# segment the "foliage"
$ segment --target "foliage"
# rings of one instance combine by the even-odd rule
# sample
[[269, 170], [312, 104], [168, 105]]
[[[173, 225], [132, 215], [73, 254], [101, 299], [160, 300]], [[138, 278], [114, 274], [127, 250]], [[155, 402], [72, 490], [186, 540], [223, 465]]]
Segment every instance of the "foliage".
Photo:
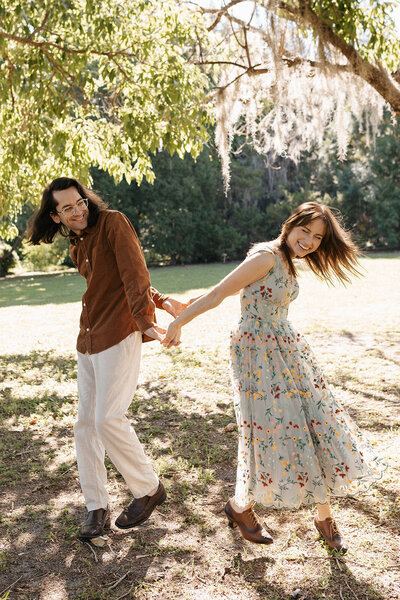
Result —
[[24, 261], [24, 266], [30, 270], [37, 271], [44, 271], [53, 266], [60, 265], [64, 265], [73, 266], [72, 261], [69, 263], [68, 241], [64, 237], [57, 236], [53, 244], [43, 244], [34, 246], [24, 243], [23, 247]]
[[173, 0], [116, 0], [105, 0], [100, 3], [89, 0], [66, 0], [61, 3], [22, 2], [18, 0], [4, 0], [0, 7], [0, 128], [2, 135], [0, 154], [0, 233], [3, 237], [10, 228], [10, 221], [24, 202], [37, 202], [40, 191], [48, 181], [59, 175], [71, 175], [90, 182], [89, 167], [94, 166], [105, 169], [118, 181], [124, 176], [128, 180], [154, 179], [151, 154], [164, 147], [171, 153], [198, 155], [207, 136], [205, 125], [209, 118], [201, 103], [207, 81], [197, 65], [189, 64], [185, 54], [197, 39], [202, 39], [204, 29], [200, 19]]
[[318, 198], [339, 208], [343, 215], [346, 224], [353, 232], [356, 240], [362, 248], [399, 248], [400, 238], [400, 178], [394, 166], [400, 159], [400, 125], [392, 122], [387, 113], [374, 147], [369, 147], [362, 132], [354, 131], [347, 161], [338, 165], [334, 159], [336, 150], [334, 144], [325, 143], [325, 152], [320, 155], [323, 160], [314, 161], [314, 168], [310, 179], [313, 189], [318, 191]]
[[400, 241], [400, 178], [398, 168], [392, 168], [400, 163], [400, 127], [395, 127], [390, 123], [386, 123], [383, 128], [382, 135], [377, 139], [376, 146], [370, 157], [370, 164], [371, 178], [369, 186], [370, 190], [370, 198], [374, 200], [374, 208], [371, 219], [376, 225], [376, 233], [371, 241], [373, 245], [380, 247], [398, 248]]
[[[337, 154], [341, 160], [345, 157], [355, 117], [369, 136], [376, 135], [378, 123], [382, 117], [385, 103], [400, 117], [400, 41], [395, 30], [392, 11], [400, 2], [351, 0], [315, 2], [315, 0], [287, 1], [238, 0], [226, 3], [221, 1], [214, 7], [201, 9], [209, 18], [209, 28], [212, 41], [206, 51], [199, 49], [198, 62], [206, 68], [215, 84], [216, 141], [221, 157], [226, 188], [230, 185], [230, 155], [235, 134], [245, 137], [247, 143], [264, 156], [273, 157], [288, 156], [295, 161], [300, 161], [301, 153], [322, 144], [325, 132], [334, 131], [337, 142]], [[243, 15], [251, 3], [254, 8]], [[234, 12], [242, 8], [244, 12]]]
[[[207, 8], [176, 0], [106, 0], [100, 4], [90, 0], [65, 0], [61, 3], [40, 3], [4, 0], [0, 7], [0, 129], [3, 141], [0, 150], [0, 236], [16, 236], [15, 222], [22, 205], [37, 204], [42, 187], [56, 175], [71, 175], [90, 183], [90, 168], [106, 170], [116, 181], [154, 181], [153, 155], [163, 149], [180, 157], [199, 154], [208, 135], [212, 99], [217, 119], [216, 139], [227, 184], [231, 149], [236, 134], [271, 163], [286, 155], [299, 162], [303, 152], [323, 143], [325, 129], [335, 130], [337, 155], [344, 157], [350, 138], [354, 115], [368, 138], [376, 133], [385, 100], [395, 114], [400, 114], [399, 80], [400, 48], [391, 13], [399, 4], [398, 0], [379, 2], [375, 0], [343, 0], [337, 2], [254, 0], [247, 19], [233, 10], [252, 3], [238, 0]], [[180, 210], [173, 206], [164, 217], [170, 225], [187, 222], [188, 232], [196, 220], [187, 214], [189, 203], [184, 203]], [[255, 197], [265, 174], [264, 166], [257, 175], [257, 166], [247, 184], [239, 177], [245, 195]], [[200, 253], [177, 231], [180, 246], [176, 256], [198, 257]], [[222, 241], [227, 229], [214, 223], [214, 236]], [[266, 195], [262, 193], [256, 202], [266, 210]], [[230, 218], [234, 211], [226, 208], [223, 218]], [[167, 234], [163, 231], [154, 234], [161, 241]]]
[[[217, 261], [243, 259], [252, 243], [277, 237], [282, 223], [297, 205], [310, 200], [320, 201], [339, 209], [358, 244], [363, 248], [399, 249], [400, 231], [400, 182], [398, 172], [392, 166], [400, 161], [400, 128], [387, 113], [374, 148], [369, 146], [365, 134], [356, 127], [352, 134], [347, 160], [339, 164], [335, 159], [337, 151], [334, 139], [327, 137], [322, 146], [303, 156], [298, 164], [286, 159], [276, 160], [273, 166], [249, 146], [238, 146], [238, 153], [233, 155], [231, 187], [227, 196], [222, 193], [223, 185], [218, 157], [212, 148], [205, 149], [199, 156], [196, 163], [188, 154], [181, 160], [164, 152], [157, 154], [154, 163], [156, 179], [154, 186], [145, 182], [139, 187], [134, 181], [129, 185], [125, 180], [117, 185], [107, 173], [93, 168], [92, 175], [95, 188], [111, 207], [127, 214], [137, 230], [149, 265]], [[69, 264], [65, 242], [60, 238], [53, 246], [23, 247], [19, 254], [26, 268], [44, 270], [50, 265]], [[27, 209], [18, 222], [20, 234], [12, 241], [12, 246], [17, 250], [29, 215]]]
[[0, 277], [5, 277], [10, 271], [12, 269], [18, 264], [18, 256], [13, 249], [11, 245], [7, 244], [0, 239]]
[[144, 181], [140, 187], [133, 182], [129, 187], [124, 181], [113, 189], [112, 183], [105, 173], [93, 172], [95, 185], [112, 207], [122, 211], [131, 219], [139, 235], [148, 263], [161, 262], [168, 262], [172, 264], [218, 261], [222, 259], [224, 254], [231, 258], [235, 258], [242, 241], [242, 233], [225, 220], [224, 209], [225, 199], [221, 189], [220, 166], [218, 160], [207, 150], [203, 150], [196, 162], [188, 155], [182, 161], [176, 156], [171, 157], [165, 152], [159, 154], [154, 158], [155, 181], [153, 186]]
[[360, 54], [362, 58], [368, 61], [378, 61], [391, 71], [399, 69], [400, 59], [400, 45], [392, 14], [392, 9], [400, 4], [396, 2], [370, 0], [366, 3], [359, 0], [342, 0], [338, 2], [313, 0], [311, 4], [312, 10], [332, 24], [334, 31], [348, 44], [353, 45]]

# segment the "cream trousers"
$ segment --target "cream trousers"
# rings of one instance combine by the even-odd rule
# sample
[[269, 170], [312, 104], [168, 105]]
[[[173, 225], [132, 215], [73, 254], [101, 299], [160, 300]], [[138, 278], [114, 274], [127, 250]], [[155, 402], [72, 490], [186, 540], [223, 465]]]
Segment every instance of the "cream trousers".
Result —
[[123, 477], [128, 487], [136, 498], [154, 493], [158, 486], [158, 479], [149, 460], [145, 455], [142, 446], [128, 420], [126, 414], [135, 392], [138, 379], [141, 354], [142, 337], [140, 332], [134, 332], [118, 344], [100, 353], [90, 355], [78, 353], [78, 391], [79, 395], [78, 416], [74, 426], [74, 431], [78, 468], [81, 486], [88, 511], [108, 507], [108, 493], [106, 489], [107, 476], [104, 460], [106, 451], [111, 460]]

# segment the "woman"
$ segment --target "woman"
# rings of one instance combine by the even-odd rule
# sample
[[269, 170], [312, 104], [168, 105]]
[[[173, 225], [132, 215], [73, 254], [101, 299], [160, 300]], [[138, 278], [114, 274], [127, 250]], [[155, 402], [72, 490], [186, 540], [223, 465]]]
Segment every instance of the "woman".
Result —
[[322, 373], [307, 342], [287, 320], [288, 305], [298, 296], [298, 286], [293, 258], [304, 259], [315, 274], [329, 281], [350, 282], [348, 273], [357, 274], [357, 249], [328, 207], [313, 201], [298, 207], [283, 225], [280, 236], [271, 242], [256, 245], [250, 252], [246, 260], [209, 292], [198, 299], [170, 324], [163, 344], [168, 347], [179, 342], [182, 326], [200, 314], [219, 305], [224, 298], [241, 290], [241, 317], [237, 328], [231, 335], [231, 358], [235, 408], [239, 434], [238, 463], [235, 496], [226, 503], [225, 510], [230, 526], [238, 526], [244, 538], [255, 543], [268, 544], [272, 539], [262, 526], [252, 508], [255, 501], [269, 507], [284, 508], [297, 508], [303, 505], [317, 504], [315, 526], [330, 548], [347, 552], [347, 546], [331, 514], [330, 495], [343, 496], [368, 488], [371, 482], [381, 477], [384, 466], [361, 435], [353, 421], [334, 398], [327, 387]]

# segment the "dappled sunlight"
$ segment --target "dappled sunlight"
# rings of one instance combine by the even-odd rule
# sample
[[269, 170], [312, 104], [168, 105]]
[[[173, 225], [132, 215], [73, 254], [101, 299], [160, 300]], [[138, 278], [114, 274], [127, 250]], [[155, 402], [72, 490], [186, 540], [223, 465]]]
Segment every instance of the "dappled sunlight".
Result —
[[[237, 532], [228, 529], [223, 507], [233, 493], [236, 473], [237, 430], [224, 429], [235, 420], [231, 395], [228, 346], [231, 324], [239, 316], [239, 298], [234, 296], [183, 329], [183, 345], [166, 352], [157, 342], [144, 344], [139, 386], [129, 410], [130, 419], [167, 490], [168, 499], [143, 526], [128, 531], [110, 530], [106, 547], [100, 549], [77, 540], [78, 527], [86, 515], [78, 479], [72, 430], [77, 408], [75, 338], [81, 303], [0, 308], [1, 335], [0, 346], [1, 395], [0, 468], [0, 507], [3, 535], [0, 557], [4, 587], [17, 581], [12, 591], [17, 599], [114, 600], [126, 594], [126, 598], [174, 600], [182, 597], [183, 588], [188, 600], [229, 598], [255, 600], [288, 598], [298, 588], [310, 597], [344, 598], [367, 597], [386, 600], [391, 586], [392, 566], [398, 563], [399, 483], [399, 357], [393, 299], [398, 292], [392, 289], [390, 320], [387, 316], [387, 278], [379, 276], [388, 266], [383, 261], [373, 260], [375, 284], [366, 288], [328, 288], [303, 272], [301, 278], [302, 295], [291, 307], [292, 321], [305, 330], [335, 395], [346, 407], [389, 466], [379, 483], [357, 498], [333, 498], [333, 508], [341, 529], [350, 541], [350, 554], [338, 558], [329, 554], [313, 527], [314, 508], [297, 511], [256, 508], [276, 541], [265, 549], [244, 541]], [[121, 477], [107, 458], [108, 483], [113, 521], [131, 495]], [[167, 324], [171, 317], [158, 310], [159, 323]]]
[[57, 577], [53, 577], [47, 581], [44, 577], [40, 589], [40, 600], [50, 598], [53, 600], [64, 600], [68, 597], [66, 587], [66, 582], [61, 578]]
[[0, 308], [0, 355], [15, 354], [28, 354], [33, 351], [44, 352], [56, 352], [62, 355], [75, 353], [76, 342], [79, 326], [79, 318], [81, 307], [81, 302], [72, 304], [36, 306], [13, 306], [5, 308]]

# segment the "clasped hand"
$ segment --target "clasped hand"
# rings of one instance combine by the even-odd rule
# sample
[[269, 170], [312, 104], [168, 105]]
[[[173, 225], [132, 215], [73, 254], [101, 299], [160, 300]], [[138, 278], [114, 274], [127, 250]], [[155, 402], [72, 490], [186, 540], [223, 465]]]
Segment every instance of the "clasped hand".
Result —
[[[159, 341], [163, 345], [167, 348], [174, 346], [178, 346], [180, 343], [181, 327], [177, 326], [173, 320], [169, 326], [167, 331], [155, 324], [144, 332], [147, 336]], [[192, 298], [188, 303], [182, 303], [179, 301], [169, 297], [162, 305], [163, 309], [176, 319], [179, 315], [184, 311], [186, 307], [194, 301]]]
[[171, 322], [169, 326], [165, 336], [161, 343], [167, 348], [178, 345], [182, 342], [180, 341], [181, 333], [181, 326], [177, 325], [176, 320]]
[[179, 335], [171, 335], [170, 330], [173, 331], [171, 327], [174, 323], [173, 321], [168, 328], [168, 333], [164, 328], [157, 326], [159, 325], [154, 324], [144, 332], [145, 335], [158, 341], [163, 345], [168, 348], [173, 346], [177, 346], [181, 343], [180, 340], [180, 327], [179, 330]]

